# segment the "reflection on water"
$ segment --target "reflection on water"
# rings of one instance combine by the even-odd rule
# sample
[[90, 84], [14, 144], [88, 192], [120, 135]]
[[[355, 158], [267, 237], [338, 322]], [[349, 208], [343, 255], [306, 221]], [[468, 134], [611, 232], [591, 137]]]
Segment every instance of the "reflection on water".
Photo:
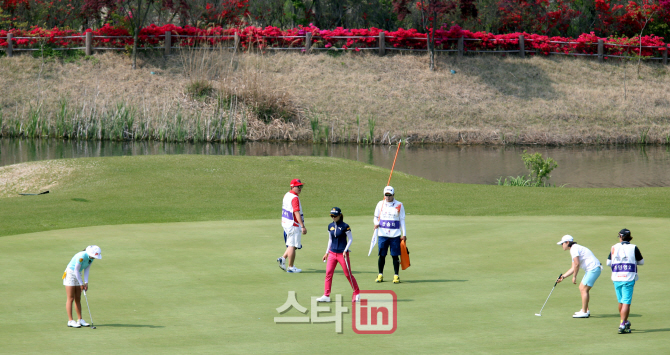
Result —
[[[562, 147], [545, 147], [539, 146], [523, 147], [412, 145], [401, 148], [396, 165], [397, 170], [436, 181], [459, 183], [495, 184], [497, 178], [527, 174], [520, 157], [525, 148], [530, 153], [538, 152], [557, 161], [559, 166], [552, 174], [551, 183], [571, 187], [625, 187], [670, 186], [670, 148], [665, 146]], [[0, 166], [38, 160], [67, 158], [133, 155], [186, 154], [270, 156], [300, 155], [305, 156], [328, 156], [355, 160], [391, 169], [396, 147], [384, 146], [371, 146], [282, 143], [251, 142], [243, 144], [233, 144], [137, 142], [77, 142], [73, 141], [0, 139]]]

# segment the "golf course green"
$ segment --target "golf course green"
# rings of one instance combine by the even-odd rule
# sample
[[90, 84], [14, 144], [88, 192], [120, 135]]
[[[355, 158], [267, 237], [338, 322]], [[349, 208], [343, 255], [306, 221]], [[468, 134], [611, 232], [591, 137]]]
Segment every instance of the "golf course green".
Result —
[[[401, 283], [374, 283], [377, 272], [376, 257], [367, 255], [372, 229], [372, 213], [389, 175], [386, 169], [342, 159], [306, 157], [155, 156], [59, 160], [0, 167], [0, 181], [5, 185], [0, 200], [0, 299], [0, 354], [59, 354], [82, 350], [94, 354], [331, 354], [335, 353], [380, 354], [398, 353], [463, 354], [529, 353], [534, 354], [606, 354], [617, 348], [649, 354], [667, 353], [670, 284], [662, 279], [670, 266], [667, 232], [670, 226], [670, 188], [594, 189], [504, 187], [437, 183], [396, 171], [392, 177], [397, 199], [405, 204], [412, 266], [400, 273]], [[361, 290], [393, 290], [397, 296], [397, 330], [391, 335], [356, 334], [352, 329], [351, 288], [338, 266], [333, 282], [333, 295], [340, 293], [349, 312], [343, 315], [343, 333], [337, 334], [334, 324], [275, 324], [275, 317], [302, 316], [295, 308], [282, 315], [276, 310], [286, 302], [289, 291], [295, 291], [299, 304], [311, 310], [310, 297], [322, 296], [326, 264], [320, 261], [327, 247], [328, 212], [332, 206], [340, 206], [353, 231], [352, 268]], [[567, 279], [555, 288], [540, 317], [536, 317], [559, 275], [570, 267], [570, 255], [555, 243], [568, 233], [605, 263], [610, 247], [618, 241], [617, 231], [629, 228], [647, 263], [640, 268], [631, 310], [632, 334], [617, 335], [618, 320], [617, 301], [607, 267], [591, 291], [591, 318], [572, 319], [581, 304], [578, 288]], [[91, 266], [88, 298], [95, 328], [68, 328], [61, 274], [72, 256], [92, 243], [101, 246], [104, 255]], [[295, 176], [306, 184], [301, 196], [308, 231], [295, 260], [301, 274], [282, 273], [275, 261], [284, 251], [279, 212], [282, 196]], [[18, 192], [40, 191], [48, 185], [49, 195], [17, 197]], [[385, 279], [392, 280], [392, 266], [388, 258]], [[84, 298], [84, 319], [90, 320]]]

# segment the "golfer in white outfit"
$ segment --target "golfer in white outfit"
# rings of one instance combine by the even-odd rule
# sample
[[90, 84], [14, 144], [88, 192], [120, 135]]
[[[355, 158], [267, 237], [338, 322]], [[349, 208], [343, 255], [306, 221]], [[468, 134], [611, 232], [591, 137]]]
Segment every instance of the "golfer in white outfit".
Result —
[[573, 236], [565, 235], [557, 244], [562, 246], [564, 250], [569, 250], [571, 255], [572, 263], [571, 268], [562, 275], [557, 281], [559, 283], [568, 276], [573, 275], [572, 280], [573, 284], [576, 284], [576, 278], [580, 267], [585, 270], [585, 274], [579, 286], [582, 299], [582, 308], [572, 316], [575, 318], [588, 318], [591, 314], [588, 306], [589, 302], [589, 291], [593, 286], [595, 282], [601, 273], [602, 267], [599, 261], [589, 249], [574, 242]]

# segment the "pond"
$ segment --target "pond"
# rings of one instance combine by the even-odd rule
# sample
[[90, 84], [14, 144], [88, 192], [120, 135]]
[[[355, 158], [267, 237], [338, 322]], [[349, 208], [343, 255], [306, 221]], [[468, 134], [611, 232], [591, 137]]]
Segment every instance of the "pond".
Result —
[[[530, 153], [540, 152], [545, 158], [550, 157], [557, 161], [558, 166], [551, 175], [551, 183], [558, 186], [573, 187], [659, 187], [670, 186], [670, 146], [579, 146], [557, 147], [535, 146], [520, 147], [516, 146], [468, 146], [410, 145], [401, 147], [395, 170], [436, 181], [455, 183], [496, 184], [497, 178], [527, 174], [520, 156], [525, 149]], [[343, 144], [316, 144], [253, 142], [238, 144], [135, 142], [67, 141], [52, 139], [25, 140], [0, 138], [0, 166], [39, 160], [68, 158], [134, 155], [179, 154], [235, 155], [258, 156], [285, 156], [290, 155], [313, 156], [326, 156], [355, 160], [391, 169], [396, 146], [370, 146]]]

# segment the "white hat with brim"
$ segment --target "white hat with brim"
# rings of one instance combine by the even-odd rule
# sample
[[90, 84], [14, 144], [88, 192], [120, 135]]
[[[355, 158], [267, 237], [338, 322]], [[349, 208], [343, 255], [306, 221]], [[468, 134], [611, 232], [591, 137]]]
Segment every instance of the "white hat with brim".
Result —
[[394, 195], [394, 188], [391, 186], [386, 186], [384, 189], [384, 194], [391, 193], [389, 194]]
[[89, 257], [90, 258], [100, 259], [102, 258], [101, 251], [100, 247], [99, 247], [96, 245], [91, 245], [86, 248], [85, 251]]
[[561, 241], [556, 244], [560, 245], [566, 242], [573, 242], [574, 240], [574, 238], [572, 236], [568, 235], [564, 235], [561, 240]]

